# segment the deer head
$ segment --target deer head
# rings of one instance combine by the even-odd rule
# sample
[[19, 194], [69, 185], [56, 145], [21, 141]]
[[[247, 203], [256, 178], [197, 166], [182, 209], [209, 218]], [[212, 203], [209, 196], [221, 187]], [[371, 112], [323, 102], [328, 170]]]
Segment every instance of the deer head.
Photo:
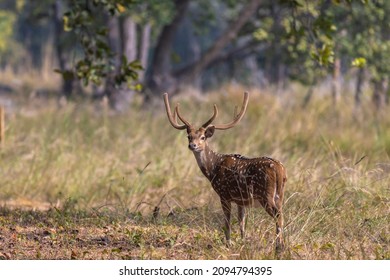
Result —
[[[216, 105], [214, 103], [214, 112], [210, 119], [204, 123], [201, 127], [197, 129], [188, 122], [180, 113], [179, 108], [179, 104], [177, 103], [174, 111], [172, 115], [170, 107], [167, 93], [164, 93], [164, 101], [167, 114], [169, 120], [172, 126], [177, 129], [181, 130], [186, 129], [188, 136], [189, 145], [189, 149], [194, 152], [202, 152], [207, 144], [207, 139], [212, 137], [216, 129], [217, 130], [225, 130], [233, 127], [241, 120], [245, 113], [248, 103], [248, 92], [244, 92], [244, 98], [243, 103], [240, 111], [237, 115], [235, 114], [233, 119], [230, 123], [224, 124], [214, 125], [212, 123], [218, 114], [218, 110]], [[177, 117], [178, 117], [183, 124], [178, 124]]]

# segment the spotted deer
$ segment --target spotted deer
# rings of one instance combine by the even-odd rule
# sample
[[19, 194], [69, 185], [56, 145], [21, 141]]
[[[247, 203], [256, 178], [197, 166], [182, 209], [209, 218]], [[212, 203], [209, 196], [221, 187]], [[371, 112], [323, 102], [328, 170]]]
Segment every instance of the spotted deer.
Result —
[[[217, 105], [214, 105], [214, 112], [211, 118], [207, 121], [198, 129], [189, 123], [180, 113], [178, 103], [172, 115], [170, 107], [167, 93], [163, 94], [166, 111], [169, 121], [172, 126], [177, 129], [182, 130], [186, 129], [189, 143], [188, 147], [193, 153], [200, 169], [206, 178], [210, 181], [213, 188], [218, 195], [223, 209], [225, 226], [224, 231], [227, 243], [230, 243], [231, 224], [230, 224], [232, 203], [237, 204], [238, 210], [238, 215], [241, 237], [245, 238], [245, 207], [257, 207], [262, 206], [270, 216], [276, 220], [276, 251], [279, 252], [283, 249], [284, 244], [282, 234], [283, 224], [282, 203], [283, 205], [284, 187], [287, 177], [285, 169], [281, 162], [268, 157], [249, 158], [236, 154], [219, 154], [213, 151], [209, 146], [207, 140], [213, 136], [215, 130], [226, 130], [235, 126], [243, 117], [247, 109], [249, 94], [245, 92], [242, 106], [240, 111], [229, 124], [212, 124], [218, 113]], [[178, 117], [183, 124], [178, 124], [177, 117]]]

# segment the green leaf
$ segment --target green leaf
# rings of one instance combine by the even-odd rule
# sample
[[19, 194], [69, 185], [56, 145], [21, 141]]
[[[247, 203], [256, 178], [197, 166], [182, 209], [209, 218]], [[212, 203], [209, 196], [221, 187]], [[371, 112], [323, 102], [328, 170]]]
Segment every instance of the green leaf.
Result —
[[73, 28], [72, 27], [70, 23], [70, 21], [69, 16], [65, 15], [63, 17], [63, 21], [64, 31], [69, 32], [70, 30], [71, 32]]
[[133, 69], [136, 70], [143, 70], [143, 68], [141, 62], [139, 60], [135, 60], [131, 62], [131, 64], [130, 62], [128, 66]]
[[351, 66], [361, 68], [365, 66], [367, 62], [365, 58], [363, 57], [358, 57], [352, 60], [354, 61], [351, 62]]
[[138, 83], [134, 86], [134, 88], [135, 90], [141, 92], [143, 88], [142, 84]]

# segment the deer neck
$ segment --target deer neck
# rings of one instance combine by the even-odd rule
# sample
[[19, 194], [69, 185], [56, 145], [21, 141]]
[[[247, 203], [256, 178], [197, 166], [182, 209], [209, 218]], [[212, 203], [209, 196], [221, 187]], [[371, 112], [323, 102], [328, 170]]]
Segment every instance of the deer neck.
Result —
[[209, 148], [209, 147], [206, 142], [206, 145], [204, 149], [200, 152], [194, 152], [195, 157], [198, 165], [202, 172], [210, 181], [212, 180], [215, 168], [218, 166], [221, 156], [215, 152]]

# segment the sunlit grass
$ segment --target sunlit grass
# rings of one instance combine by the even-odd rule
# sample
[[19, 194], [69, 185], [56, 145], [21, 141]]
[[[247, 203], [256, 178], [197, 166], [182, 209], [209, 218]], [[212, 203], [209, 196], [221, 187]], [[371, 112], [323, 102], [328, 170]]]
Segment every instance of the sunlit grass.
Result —
[[[77, 227], [78, 223], [72, 224], [73, 215], [81, 211], [88, 213], [111, 213], [110, 219], [101, 218], [102, 227], [109, 227], [111, 234], [116, 234], [133, 245], [131, 254], [119, 250], [93, 255], [86, 254], [84, 258], [137, 258], [254, 259], [274, 258], [274, 221], [261, 209], [251, 209], [248, 216], [246, 240], [241, 240], [235, 214], [233, 222], [232, 247], [226, 248], [221, 227], [222, 212], [216, 195], [198, 168], [192, 154], [187, 148], [186, 133], [170, 127], [162, 103], [152, 109], [142, 109], [136, 102], [127, 114], [113, 114], [96, 109], [94, 105], [86, 104], [77, 105], [70, 103], [66, 108], [58, 108], [55, 102], [49, 102], [38, 110], [26, 105], [7, 114], [6, 141], [0, 151], [1, 164], [0, 173], [0, 199], [4, 205], [34, 208], [59, 209], [61, 215], [53, 217], [60, 224], [59, 217], [69, 215], [68, 227]], [[297, 96], [288, 92], [276, 97], [269, 93], [251, 90], [250, 103], [245, 117], [237, 127], [227, 131], [217, 131], [209, 143], [217, 151], [223, 153], [239, 153], [252, 157], [264, 155], [275, 157], [284, 163], [288, 172], [285, 199], [285, 233], [287, 248], [283, 258], [302, 259], [390, 259], [389, 247], [390, 225], [390, 159], [390, 114], [374, 113], [367, 107], [356, 112], [346, 96], [335, 108], [327, 97], [316, 97], [306, 109], [302, 108]], [[235, 105], [241, 105], [243, 88], [226, 87], [205, 97], [179, 95], [172, 98], [171, 103], [180, 101], [183, 114], [188, 120], [198, 125], [211, 116], [213, 102], [218, 105], [220, 112], [216, 122], [227, 122], [232, 118]], [[153, 211], [159, 207], [157, 219], [153, 219]], [[60, 256], [41, 254], [54, 259]], [[65, 206], [71, 212], [62, 212]]]

